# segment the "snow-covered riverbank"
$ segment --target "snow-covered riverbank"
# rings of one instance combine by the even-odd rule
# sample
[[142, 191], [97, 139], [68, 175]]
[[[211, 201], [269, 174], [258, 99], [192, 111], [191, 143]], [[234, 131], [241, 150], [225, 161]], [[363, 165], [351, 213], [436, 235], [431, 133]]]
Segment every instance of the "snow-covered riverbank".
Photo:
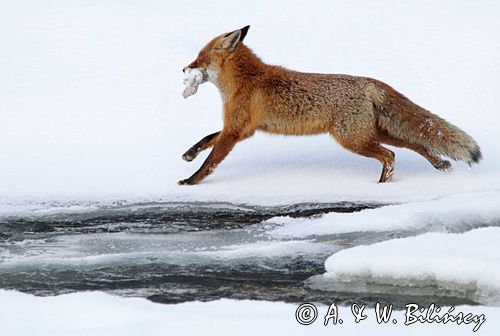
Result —
[[[173, 305], [163, 305], [152, 303], [142, 299], [120, 298], [101, 293], [90, 292], [42, 298], [14, 292], [0, 291], [0, 320], [3, 334], [21, 336], [45, 334], [55, 336], [78, 335], [113, 336], [173, 334], [178, 336], [199, 334], [216, 335], [273, 335], [277, 334], [296, 335], [312, 334], [319, 335], [343, 334], [398, 335], [404, 334], [409, 335], [435, 334], [444, 335], [471, 335], [476, 323], [458, 325], [454, 323], [417, 323], [405, 325], [404, 311], [394, 311], [392, 317], [398, 320], [397, 325], [392, 322], [377, 324], [373, 308], [365, 308], [367, 319], [356, 323], [349, 307], [339, 307], [338, 315], [344, 323], [333, 325], [330, 319], [328, 327], [322, 324], [329, 308], [324, 305], [317, 305], [318, 317], [312, 325], [300, 325], [295, 318], [295, 311], [299, 305], [274, 302], [222, 300], [205, 303], [195, 302]], [[494, 317], [499, 315], [499, 308], [483, 307], [458, 306], [454, 313], [463, 312], [464, 314], [485, 315], [486, 321], [479, 328], [478, 335], [495, 335], [500, 326], [500, 321]]]

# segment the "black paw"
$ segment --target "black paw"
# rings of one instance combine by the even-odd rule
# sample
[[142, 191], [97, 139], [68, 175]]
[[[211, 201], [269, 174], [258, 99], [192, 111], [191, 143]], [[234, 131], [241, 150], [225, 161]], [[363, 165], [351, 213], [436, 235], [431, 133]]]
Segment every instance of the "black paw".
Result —
[[434, 165], [435, 168], [442, 171], [451, 171], [452, 167], [452, 165], [449, 161], [445, 160], [442, 160], [440, 161]]
[[189, 178], [187, 179], [186, 179], [178, 181], [178, 185], [193, 185], [197, 183], [193, 180]]
[[187, 162], [192, 162], [190, 161], [194, 160], [195, 156], [191, 155], [191, 154], [187, 152], [182, 155], [182, 159]]
[[197, 151], [192, 149], [191, 149], [187, 151], [182, 155], [182, 159], [186, 161], [186, 162], [190, 162], [195, 159], [197, 155]]

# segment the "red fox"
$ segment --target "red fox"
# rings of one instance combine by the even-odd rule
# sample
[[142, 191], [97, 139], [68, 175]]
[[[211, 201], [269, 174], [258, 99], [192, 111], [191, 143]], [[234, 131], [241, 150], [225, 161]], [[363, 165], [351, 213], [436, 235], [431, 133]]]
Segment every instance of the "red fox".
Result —
[[441, 159], [440, 155], [470, 164], [479, 162], [482, 156], [480, 149], [474, 140], [462, 130], [414, 103], [388, 85], [376, 79], [339, 74], [303, 73], [263, 63], [243, 42], [250, 26], [215, 37], [200, 51], [197, 58], [184, 69], [197, 69], [203, 73], [203, 82], [210, 81], [219, 89], [224, 105], [222, 130], [206, 136], [182, 155], [185, 161], [192, 161], [201, 151], [214, 147], [201, 168], [190, 177], [177, 182], [182, 185], [192, 185], [201, 182], [230, 152], [236, 143], [250, 137], [257, 131], [288, 135], [310, 135], [328, 133], [344, 148], [354, 153], [380, 161], [383, 167], [379, 182], [391, 181], [394, 170], [395, 153], [380, 144], [408, 148], [420, 154], [438, 170], [447, 170], [452, 167], [449, 161]]

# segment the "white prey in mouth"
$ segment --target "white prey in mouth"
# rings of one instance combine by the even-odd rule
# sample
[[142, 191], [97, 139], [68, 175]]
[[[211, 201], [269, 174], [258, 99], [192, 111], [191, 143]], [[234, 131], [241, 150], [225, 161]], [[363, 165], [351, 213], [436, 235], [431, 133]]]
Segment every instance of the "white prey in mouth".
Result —
[[183, 97], [186, 98], [196, 93], [199, 85], [203, 82], [203, 72], [199, 69], [196, 68], [194, 69], [187, 68], [184, 72], [184, 74], [183, 83], [186, 87], [182, 94]]

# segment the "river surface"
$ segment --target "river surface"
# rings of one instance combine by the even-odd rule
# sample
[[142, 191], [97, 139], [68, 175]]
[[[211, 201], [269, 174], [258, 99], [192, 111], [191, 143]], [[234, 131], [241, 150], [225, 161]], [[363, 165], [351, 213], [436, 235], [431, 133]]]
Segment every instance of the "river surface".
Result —
[[144, 297], [156, 302], [173, 303], [197, 300], [204, 301], [224, 298], [295, 302], [350, 303], [354, 302], [372, 304], [380, 302], [402, 305], [408, 302], [447, 304], [474, 304], [469, 299], [443, 294], [440, 288], [422, 288], [419, 295], [410, 297], [402, 291], [381, 295], [353, 294], [347, 288], [327, 292], [309, 288], [307, 279], [324, 272], [324, 262], [327, 257], [340, 250], [363, 244], [370, 244], [394, 238], [412, 236], [418, 231], [362, 232], [298, 238], [277, 238], [267, 233], [275, 226], [269, 219], [278, 216], [305, 217], [318, 216], [331, 212], [354, 212], [379, 207], [384, 205], [346, 202], [313, 204], [308, 203], [285, 206], [265, 207], [220, 203], [202, 203], [164, 202], [92, 207], [83, 211], [65, 211], [57, 210], [31, 214], [3, 215], [0, 219], [0, 288], [17, 290], [38, 295], [53, 295], [81, 291], [99, 290], [123, 296]]

